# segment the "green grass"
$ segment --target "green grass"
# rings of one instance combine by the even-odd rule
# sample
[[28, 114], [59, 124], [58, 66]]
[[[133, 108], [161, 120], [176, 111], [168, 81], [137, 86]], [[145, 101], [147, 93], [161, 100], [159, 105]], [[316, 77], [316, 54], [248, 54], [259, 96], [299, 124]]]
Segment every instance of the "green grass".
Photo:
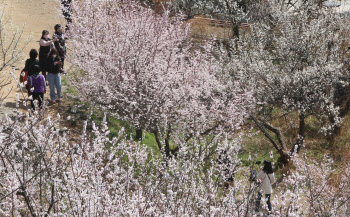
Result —
[[[333, 146], [323, 138], [319, 131], [319, 124], [316, 118], [311, 116], [306, 119], [307, 130], [306, 146], [302, 152], [306, 152], [309, 158], [319, 160], [323, 158], [324, 153], [331, 153], [339, 159], [345, 160], [344, 159], [342, 155], [349, 150], [349, 143], [347, 142], [350, 134], [349, 120], [346, 121], [343, 128], [341, 136], [336, 140], [336, 144]], [[276, 164], [279, 156], [272, 144], [255, 128], [253, 135], [246, 135], [246, 138], [242, 145], [242, 149], [239, 154], [242, 164], [242, 166], [248, 168], [252, 162], [270, 160]], [[119, 120], [111, 115], [108, 115], [107, 121], [110, 132], [110, 138], [117, 136], [122, 128], [124, 128], [126, 138], [132, 138], [134, 141], [136, 135], [134, 127], [125, 121]], [[151, 151], [157, 156], [161, 157], [154, 135], [150, 132], [144, 131], [142, 141], [139, 142], [145, 145], [149, 151]], [[294, 142], [296, 130], [294, 127], [288, 129], [287, 122], [281, 119], [279, 119], [272, 122], [274, 126], [284, 129], [286, 143]], [[78, 96], [77, 91], [70, 85], [66, 76], [62, 76], [61, 79], [62, 85], [67, 87], [66, 92], [74, 96]], [[94, 109], [89, 104], [87, 107], [95, 112], [91, 118], [98, 124], [100, 124], [104, 114], [96, 109]], [[293, 121], [293, 125], [297, 123], [298, 117], [297, 113], [292, 113], [288, 115], [289, 121]], [[275, 107], [272, 112], [272, 117], [277, 117], [281, 115], [281, 110]], [[85, 104], [88, 102], [75, 101], [70, 101], [74, 105]], [[170, 148], [173, 149], [177, 146], [173, 141], [170, 141]], [[278, 170], [276, 174], [277, 179], [282, 176], [282, 172]], [[249, 152], [251, 156], [251, 161], [248, 162]], [[271, 159], [270, 154], [271, 150], [273, 154], [273, 158]], [[339, 154], [339, 150], [343, 150], [343, 154]], [[204, 170], [209, 165], [204, 165]], [[202, 146], [202, 149], [205, 145], [205, 141]], [[87, 116], [88, 111], [84, 112]], [[258, 169], [257, 164], [254, 168]], [[349, 159], [347, 154], [346, 160]], [[197, 147], [198, 151], [201, 147]], [[272, 135], [276, 140], [275, 135]]]
[[69, 83], [67, 77], [65, 76], [61, 76], [61, 85], [67, 87], [66, 92], [67, 93], [71, 94], [75, 96], [77, 96], [77, 92], [74, 88], [74, 87], [68, 84]]

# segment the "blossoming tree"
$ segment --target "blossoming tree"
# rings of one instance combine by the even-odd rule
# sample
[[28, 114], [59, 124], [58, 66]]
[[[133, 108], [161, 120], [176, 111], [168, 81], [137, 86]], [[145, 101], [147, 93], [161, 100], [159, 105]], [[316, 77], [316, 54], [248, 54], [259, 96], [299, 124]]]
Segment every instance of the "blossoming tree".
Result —
[[72, 52], [69, 57], [77, 72], [71, 75], [81, 95], [96, 106], [112, 113], [121, 119], [125, 120], [134, 125], [136, 129], [144, 129], [154, 133], [160, 150], [165, 143], [165, 152], [169, 156], [170, 152], [169, 143], [172, 132], [181, 129], [188, 141], [192, 138], [201, 134], [207, 134], [216, 129], [234, 129], [239, 126], [247, 115], [247, 108], [254, 107], [254, 99], [251, 91], [243, 90], [238, 84], [232, 83], [222, 76], [218, 76], [222, 71], [222, 66], [220, 58], [216, 58], [211, 54], [212, 46], [207, 44], [195, 48], [189, 38], [189, 26], [183, 23], [179, 17], [170, 17], [166, 11], [162, 16], [156, 14], [149, 8], [135, 1], [130, 1], [124, 5], [117, 1], [111, 2], [89, 3], [72, 3], [75, 13], [71, 31], [71, 42]]
[[[251, 35], [246, 37], [239, 42], [239, 49], [232, 62], [231, 69], [234, 78], [254, 85], [257, 96], [260, 102], [264, 102], [259, 113], [252, 119], [280, 154], [282, 163], [287, 164], [289, 153], [298, 152], [304, 144], [308, 125], [306, 121], [308, 117], [314, 118], [318, 129], [324, 129], [328, 126], [340, 125], [339, 110], [334, 104], [334, 91], [337, 86], [345, 86], [349, 80], [348, 71], [344, 57], [346, 41], [345, 34], [349, 32], [349, 25], [343, 23], [344, 16], [331, 10], [315, 9], [313, 5], [302, 5], [293, 10], [287, 8], [283, 9], [277, 2], [271, 1], [275, 4], [270, 9], [272, 10], [270, 23], [252, 23], [251, 28]], [[294, 142], [287, 143], [280, 128], [271, 123], [276, 120], [282, 120], [293, 113], [297, 115], [297, 123], [292, 123], [292, 128], [296, 130]], [[333, 121], [328, 121], [331, 116]], [[273, 134], [277, 139], [273, 139]]]
[[10, 86], [12, 79], [7, 72], [12, 67], [18, 62], [20, 61], [23, 56], [23, 51], [31, 38], [32, 37], [28, 37], [22, 46], [18, 43], [24, 39], [23, 35], [24, 31], [24, 27], [21, 29], [13, 24], [10, 19], [5, 18], [5, 14], [2, 8], [0, 6], [0, 51], [1, 49], [0, 56], [0, 105], [4, 99], [9, 93], [12, 90], [13, 86]]
[[[60, 118], [48, 117], [47, 121], [38, 116], [27, 115], [22, 123], [22, 114], [18, 113], [13, 118], [6, 117], [0, 120], [0, 184], [0, 214], [6, 216], [30, 215], [35, 216], [116, 216], [127, 215], [131, 216], [180, 215], [254, 216], [256, 192], [257, 185], [248, 181], [249, 171], [239, 160], [240, 140], [224, 139], [217, 137], [211, 143], [219, 149], [225, 151], [226, 157], [230, 162], [229, 166], [218, 163], [219, 152], [213, 156], [208, 148], [200, 155], [193, 149], [181, 144], [176, 158], [169, 159], [167, 165], [140, 143], [124, 138], [122, 130], [119, 136], [110, 138], [105, 117], [100, 125], [92, 123], [92, 130], [86, 129], [87, 121], [79, 140], [72, 139], [68, 131], [61, 131]], [[296, 166], [275, 189], [272, 202], [274, 212], [276, 216], [295, 215], [299, 216], [307, 214], [333, 216], [346, 216], [349, 212], [347, 203], [350, 198], [349, 185], [348, 181], [350, 174], [348, 165], [344, 164], [345, 168], [343, 173], [337, 174], [331, 160], [326, 157], [322, 163], [316, 162], [310, 165], [310, 160], [303, 156], [294, 155], [293, 160]], [[224, 191], [224, 169], [229, 169], [235, 173], [234, 186]], [[211, 156], [208, 164], [208, 156]]]

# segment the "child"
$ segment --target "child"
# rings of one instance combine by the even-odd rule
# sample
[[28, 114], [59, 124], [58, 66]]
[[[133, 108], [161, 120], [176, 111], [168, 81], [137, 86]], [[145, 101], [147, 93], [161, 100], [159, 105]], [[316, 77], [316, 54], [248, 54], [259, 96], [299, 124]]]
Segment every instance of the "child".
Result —
[[42, 74], [38, 74], [40, 73], [40, 67], [37, 65], [36, 64], [33, 68], [33, 70], [34, 74], [29, 77], [27, 86], [32, 96], [31, 103], [33, 109], [35, 110], [34, 100], [37, 100], [39, 108], [41, 108], [44, 97], [44, 95], [46, 92], [46, 84], [44, 76]]

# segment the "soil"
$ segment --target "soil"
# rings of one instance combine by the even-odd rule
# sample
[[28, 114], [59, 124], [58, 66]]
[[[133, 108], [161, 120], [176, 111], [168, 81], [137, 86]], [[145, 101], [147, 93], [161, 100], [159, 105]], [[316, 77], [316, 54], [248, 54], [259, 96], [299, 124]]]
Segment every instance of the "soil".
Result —
[[[24, 24], [24, 33], [21, 41], [19, 47], [23, 47], [28, 36], [32, 36], [33, 39], [31, 40], [24, 50], [23, 58], [15, 64], [15, 76], [19, 79], [21, 70], [24, 69], [25, 61], [29, 56], [29, 52], [32, 48], [39, 50], [39, 41], [43, 30], [48, 30], [52, 36], [56, 24], [66, 25], [65, 19], [61, 17], [60, 4], [59, 0], [0, 0], [0, 5], [4, 12], [5, 20], [11, 20], [13, 24], [21, 28]], [[44, 100], [49, 104], [43, 115], [44, 119], [49, 115], [54, 118], [56, 118], [59, 112], [61, 119], [60, 124], [60, 128], [69, 128], [70, 133], [70, 137], [78, 137], [82, 124], [86, 119], [81, 113], [73, 114], [69, 111], [71, 105], [76, 103], [78, 100], [67, 96], [66, 87], [63, 85], [62, 90], [63, 102], [52, 104], [49, 99], [49, 87], [47, 87], [47, 92], [44, 97]], [[0, 119], [4, 114], [8, 114], [11, 116], [17, 108], [16, 105], [16, 94], [19, 94], [19, 111], [25, 113], [31, 109], [30, 102], [26, 101], [27, 106], [23, 104], [24, 99], [27, 98], [26, 90], [22, 87], [22, 91], [16, 82], [11, 79], [13, 82], [0, 90], [0, 97], [2, 93], [8, 93], [8, 89], [13, 88], [9, 94], [0, 105]], [[1, 72], [4, 75], [9, 73], [12, 69], [9, 67]], [[64, 67], [68, 69], [68, 64]], [[66, 75], [61, 74], [61, 78]], [[71, 115], [72, 118], [69, 122], [70, 117]]]
[[[16, 68], [15, 74], [18, 79], [22, 68], [23, 70], [25, 61], [29, 56], [29, 52], [32, 48], [39, 50], [39, 40], [43, 30], [48, 30], [52, 36], [54, 29], [54, 25], [59, 23], [61, 24], [65, 24], [65, 20], [60, 17], [59, 2], [56, 0], [0, 0], [0, 4], [4, 12], [5, 20], [11, 20], [15, 26], [20, 28], [24, 26], [24, 33], [21, 41], [19, 47], [23, 47], [28, 36], [32, 36], [32, 39], [24, 50], [23, 58], [14, 65]], [[8, 97], [4, 101], [0, 110], [3, 113], [16, 107], [16, 93], [20, 94], [20, 100], [24, 100], [20, 90], [15, 82], [13, 80], [12, 84], [7, 86], [0, 91], [8, 91], [9, 88], [13, 87], [13, 88]], [[20, 104], [20, 109], [28, 110], [30, 105], [26, 106], [26, 107]], [[12, 68], [7, 68], [3, 73], [9, 73]], [[48, 93], [44, 96], [48, 97]]]

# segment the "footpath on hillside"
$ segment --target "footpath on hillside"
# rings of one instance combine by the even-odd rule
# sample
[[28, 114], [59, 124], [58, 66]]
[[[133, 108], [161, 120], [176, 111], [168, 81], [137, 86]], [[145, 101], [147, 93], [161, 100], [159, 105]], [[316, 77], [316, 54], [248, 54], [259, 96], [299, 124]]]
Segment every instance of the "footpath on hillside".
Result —
[[[16, 69], [14, 72], [17, 79], [19, 79], [21, 71], [24, 67], [26, 59], [29, 58], [29, 53], [32, 48], [39, 50], [39, 41], [43, 30], [48, 30], [51, 37], [54, 32], [54, 26], [57, 24], [65, 25], [65, 19], [60, 17], [59, 2], [55, 0], [0, 0], [0, 5], [4, 13], [5, 20], [11, 20], [14, 25], [20, 28], [24, 28], [23, 36], [20, 41], [19, 48], [24, 46], [29, 35], [32, 39], [23, 51], [23, 58], [14, 65], [13, 65]], [[77, 105], [77, 100], [67, 96], [67, 86], [65, 86], [64, 77], [66, 75], [62, 75], [62, 86], [63, 102], [54, 104], [55, 105], [49, 104], [47, 111], [44, 115], [44, 118], [49, 115], [55, 118], [59, 112], [61, 119], [60, 128], [66, 129], [69, 128], [72, 134], [76, 135], [80, 134], [80, 129], [75, 126], [80, 126], [79, 122], [87, 120], [87, 112], [88, 108], [83, 104]], [[12, 89], [1, 105], [0, 106], [0, 117], [8, 113], [10, 117], [17, 111], [16, 102], [16, 96], [18, 93], [20, 102], [19, 104], [18, 111], [25, 113], [31, 108], [29, 101], [26, 106], [22, 103], [24, 99], [22, 92], [17, 83], [11, 78], [11, 84], [1, 89], [0, 95], [3, 93], [7, 94], [9, 89]], [[12, 70], [10, 66], [0, 73], [4, 75], [9, 75]], [[49, 99], [49, 88], [44, 97], [45, 101]], [[26, 97], [26, 91], [23, 87], [24, 94]], [[70, 66], [66, 63], [66, 69]]]
[[[11, 20], [14, 25], [20, 28], [24, 28], [23, 36], [20, 41], [19, 48], [24, 47], [27, 37], [32, 36], [31, 40], [24, 50], [23, 54], [23, 58], [14, 65], [15, 69], [15, 76], [19, 79], [21, 70], [24, 69], [25, 61], [29, 56], [29, 52], [32, 48], [39, 50], [39, 40], [43, 30], [48, 30], [51, 36], [54, 31], [54, 25], [58, 23], [65, 23], [64, 19], [60, 18], [57, 9], [59, 6], [58, 2], [54, 0], [1, 0], [0, 4], [5, 16], [5, 20]], [[12, 83], [1, 90], [2, 91], [7, 91], [12, 88], [12, 90], [1, 106], [0, 111], [3, 114], [16, 108], [16, 93], [18, 93], [21, 102], [23, 99], [21, 92], [16, 83], [11, 79]], [[9, 75], [12, 68], [8, 68], [1, 73]], [[22, 104], [20, 104], [20, 110], [27, 110], [30, 105], [26, 107]]]

